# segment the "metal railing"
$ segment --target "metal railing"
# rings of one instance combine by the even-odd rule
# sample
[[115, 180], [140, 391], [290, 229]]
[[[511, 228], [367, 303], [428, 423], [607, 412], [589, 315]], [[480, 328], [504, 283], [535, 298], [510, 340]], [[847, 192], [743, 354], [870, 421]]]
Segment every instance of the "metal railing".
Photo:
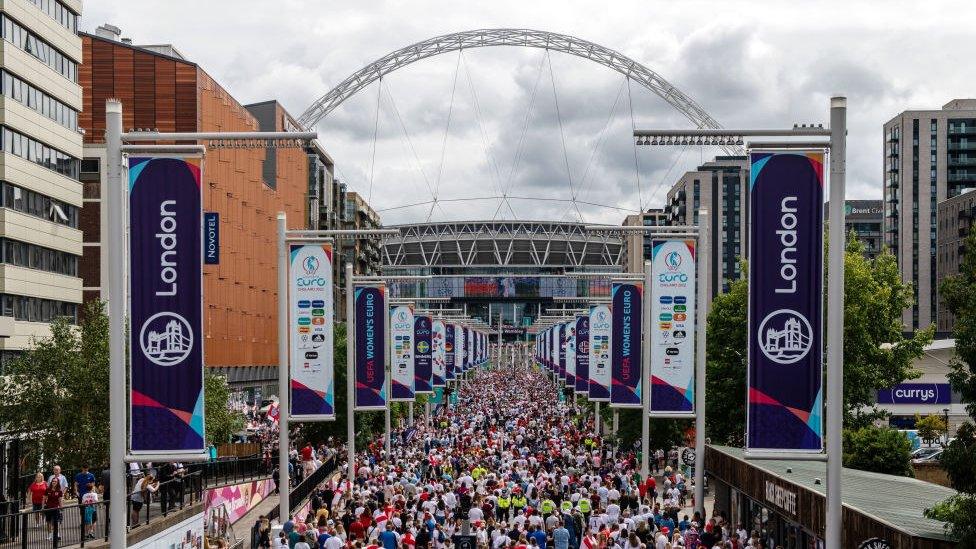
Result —
[[[338, 454], [333, 454], [315, 471], [304, 479], [289, 492], [290, 511], [297, 510], [319, 485], [329, 477], [336, 469]], [[279, 519], [280, 509], [276, 506], [268, 513], [267, 518], [271, 520]]]
[[152, 520], [183, 509], [187, 506], [203, 501], [204, 484], [202, 475], [199, 470], [179, 478], [174, 478], [159, 484], [155, 492], [143, 494], [144, 502], [133, 502], [131, 492], [126, 501], [128, 521], [130, 528], [135, 528], [145, 524], [149, 524]]
[[22, 512], [0, 515], [0, 549], [30, 549], [55, 548], [69, 546], [84, 546], [100, 539], [108, 539], [108, 505], [106, 501], [89, 505], [76, 504], [54, 509]]

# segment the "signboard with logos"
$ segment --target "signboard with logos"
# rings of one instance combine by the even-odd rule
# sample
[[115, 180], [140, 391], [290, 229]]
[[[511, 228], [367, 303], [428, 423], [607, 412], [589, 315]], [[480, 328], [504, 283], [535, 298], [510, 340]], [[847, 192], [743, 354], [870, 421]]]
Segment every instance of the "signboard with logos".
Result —
[[611, 341], [612, 325], [611, 310], [609, 305], [595, 305], [590, 308], [589, 321], [589, 372], [590, 376], [588, 386], [589, 400], [597, 402], [608, 402], [610, 398], [611, 372]]
[[576, 384], [576, 323], [574, 319], [573, 321], [565, 322], [564, 326], [566, 331], [565, 346], [566, 382], [569, 389], [575, 392]]
[[432, 379], [432, 318], [428, 315], [417, 315], [414, 320], [414, 354], [415, 358], [414, 385], [416, 394], [433, 394]]
[[567, 348], [566, 350], [568, 332], [566, 324], [558, 324], [556, 328], [557, 334], [557, 338], [556, 342], [557, 348], [557, 355], [559, 376], [562, 381], [567, 381], [567, 362], [566, 364]]
[[129, 246], [130, 398], [130, 451], [135, 455], [142, 453], [174, 455], [199, 454], [205, 450], [204, 419], [202, 305], [202, 269], [203, 255], [201, 175], [201, 159], [132, 157], [129, 161]]
[[446, 381], [451, 381], [455, 379], [455, 371], [456, 349], [455, 345], [456, 335], [456, 329], [454, 324], [444, 324], [445, 334], [444, 340], [445, 358], [445, 376]]
[[414, 379], [415, 375], [414, 350], [414, 309], [412, 305], [399, 305], [392, 308], [390, 314], [390, 335], [391, 371], [391, 401], [413, 401], [415, 397]]
[[204, 212], [204, 264], [219, 264], [220, 250], [219, 227], [219, 212]]
[[877, 397], [878, 404], [907, 404], [911, 405], [926, 404], [950, 404], [952, 391], [949, 383], [903, 383], [891, 388], [878, 390]]
[[575, 323], [576, 337], [575, 370], [576, 377], [575, 382], [575, 391], [579, 394], [588, 395], [589, 389], [589, 345], [590, 341], [589, 330], [589, 315], [577, 316]]
[[432, 383], [433, 387], [444, 387], [447, 378], [446, 369], [446, 324], [441, 320], [434, 320], [432, 326]]
[[753, 151], [750, 155], [750, 254], [764, 260], [751, 263], [749, 271], [748, 378], [746, 446], [749, 451], [823, 452], [822, 389], [823, 367], [822, 353], [824, 152]]
[[355, 332], [355, 394], [354, 411], [384, 410], [387, 405], [387, 397], [385, 364], [387, 320], [386, 286], [381, 283], [371, 283], [354, 286]]
[[643, 284], [639, 282], [614, 281], [612, 290], [611, 377], [610, 406], [620, 408], [640, 408], [642, 404], [641, 398], [642, 384], [641, 363], [642, 341], [642, 306]]
[[317, 421], [334, 420], [333, 308], [332, 266], [333, 248], [331, 243], [290, 244], [289, 296], [290, 308], [289, 330], [291, 351], [290, 376], [290, 417], [302, 421]]
[[696, 286], [695, 251], [695, 241], [675, 240], [661, 240], [652, 242], [652, 264], [651, 317], [648, 321], [651, 339], [650, 406], [649, 415], [694, 415], [695, 343], [695, 290]]

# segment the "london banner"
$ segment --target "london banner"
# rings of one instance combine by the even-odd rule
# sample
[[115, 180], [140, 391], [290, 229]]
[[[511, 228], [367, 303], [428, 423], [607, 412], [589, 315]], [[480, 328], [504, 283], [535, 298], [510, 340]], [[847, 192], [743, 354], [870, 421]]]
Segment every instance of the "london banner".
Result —
[[131, 158], [129, 172], [129, 211], [130, 381], [130, 449], [133, 454], [199, 454], [205, 450], [204, 433], [202, 298], [202, 213], [200, 160], [179, 158]]
[[595, 305], [590, 308], [590, 361], [589, 400], [596, 402], [608, 402], [610, 398], [611, 372], [611, 347], [612, 319], [610, 305]]
[[334, 400], [333, 327], [333, 296], [332, 269], [333, 247], [331, 243], [313, 244], [290, 244], [289, 298], [290, 306], [289, 333], [291, 342], [290, 381], [290, 417], [300, 421], [335, 420]]
[[589, 318], [586, 314], [576, 317], [575, 323], [576, 329], [575, 379], [575, 390], [577, 394], [587, 395], [589, 390]]
[[695, 290], [696, 286], [695, 241], [675, 240], [652, 241], [652, 286], [650, 294], [651, 318], [647, 320], [650, 331], [651, 370], [650, 375], [650, 415], [694, 415], [695, 343]]
[[427, 315], [417, 315], [414, 320], [414, 344], [415, 366], [414, 386], [417, 394], [433, 394], [432, 379], [432, 318]]
[[610, 407], [623, 408], [638, 408], [642, 406], [641, 396], [642, 384], [641, 364], [642, 302], [643, 284], [638, 282], [624, 282], [614, 281], [612, 289], [612, 335]]
[[414, 379], [415, 375], [414, 351], [414, 310], [412, 306], [406, 305], [398, 305], [391, 309], [390, 339], [391, 365], [391, 401], [413, 401], [415, 397]]
[[440, 320], [434, 320], [432, 326], [432, 383], [433, 387], [444, 387], [446, 379], [446, 326], [444, 322]]
[[750, 154], [751, 167], [750, 176], [750, 254], [754, 259], [749, 268], [748, 379], [746, 446], [748, 450], [819, 452], [823, 450], [822, 402], [823, 198], [823, 152], [754, 152]]
[[355, 326], [355, 411], [382, 410], [387, 406], [386, 374], [385, 369], [387, 307], [385, 284], [363, 284], [354, 288]]
[[444, 329], [445, 371], [447, 381], [451, 381], [455, 379], [455, 342], [456, 330], [454, 324], [445, 324]]

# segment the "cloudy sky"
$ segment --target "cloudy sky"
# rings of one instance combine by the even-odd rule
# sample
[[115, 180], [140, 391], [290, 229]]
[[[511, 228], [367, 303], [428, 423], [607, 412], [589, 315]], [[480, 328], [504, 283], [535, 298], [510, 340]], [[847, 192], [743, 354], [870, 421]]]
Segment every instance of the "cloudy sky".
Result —
[[[389, 52], [438, 35], [483, 28], [528, 28], [572, 35], [621, 52], [654, 71], [695, 100], [725, 127], [790, 127], [794, 123], [827, 123], [829, 95], [841, 92], [849, 97], [848, 198], [881, 198], [882, 123], [906, 108], [938, 108], [952, 98], [976, 96], [976, 79], [973, 75], [975, 4], [969, 1], [911, 2], [634, 1], [526, 0], [461, 1], [179, 0], [87, 0], [81, 28], [89, 32], [105, 21], [119, 26], [136, 43], [171, 43], [214, 77], [242, 103], [278, 98], [295, 117], [353, 72]], [[660, 206], [668, 189], [681, 173], [722, 152], [712, 148], [640, 148], [635, 159], [630, 120], [644, 128], [685, 128], [691, 123], [655, 94], [600, 64], [554, 51], [506, 47], [450, 52], [401, 68], [349, 98], [317, 126], [321, 141], [334, 157], [339, 177], [370, 200], [387, 224], [458, 219], [583, 219], [588, 222], [620, 223], [629, 210]], [[548, 200], [498, 199], [502, 195]], [[562, 202], [575, 194], [581, 205]]]

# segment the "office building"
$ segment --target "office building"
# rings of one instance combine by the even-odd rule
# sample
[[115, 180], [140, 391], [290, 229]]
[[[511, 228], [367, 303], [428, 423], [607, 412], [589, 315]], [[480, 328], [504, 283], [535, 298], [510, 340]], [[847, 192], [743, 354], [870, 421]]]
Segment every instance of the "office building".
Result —
[[[351, 261], [354, 275], [376, 275], [381, 273], [380, 237], [370, 237], [368, 238], [346, 238], [337, 240], [337, 251], [334, 266], [337, 272], [334, 279], [337, 285], [336, 302], [337, 319], [345, 320], [346, 291], [345, 264]], [[349, 191], [344, 183], [336, 182], [334, 199], [337, 215], [336, 221], [338, 228], [346, 230], [365, 230], [382, 228], [382, 224], [379, 216], [361, 195], [355, 192]]]
[[[645, 237], [645, 233], [633, 232], [627, 232], [623, 238], [624, 246], [624, 272], [643, 272], [643, 261], [651, 259], [651, 238]], [[649, 209], [642, 213], [629, 215], [624, 218], [623, 226], [636, 226], [651, 227], [667, 225], [667, 216], [663, 209]]]
[[[277, 309], [276, 214], [285, 211], [290, 229], [309, 228], [309, 151], [300, 149], [259, 149], [209, 148], [203, 164], [203, 210], [219, 213], [219, 264], [204, 266], [204, 326], [205, 364], [227, 375], [232, 386], [261, 390], [264, 396], [277, 393]], [[137, 46], [120, 36], [119, 29], [105, 24], [94, 35], [82, 34], [84, 59], [80, 72], [85, 98], [81, 124], [85, 129], [85, 206], [82, 217], [86, 251], [82, 260], [86, 299], [110, 297], [105, 294], [107, 272], [101, 243], [105, 240], [104, 155], [105, 99], [112, 97], [122, 100], [124, 128], [153, 128], [163, 132], [293, 130], [298, 124], [276, 101], [244, 106], [206, 72], [170, 45]]]
[[[883, 229], [883, 200], [845, 200], [845, 233], [855, 232], [857, 238], [864, 246], [864, 254], [867, 258], [872, 259], [878, 256], [884, 248]], [[825, 228], [829, 219], [829, 202], [824, 205]]]
[[964, 189], [976, 187], [976, 99], [956, 99], [946, 104], [939, 110], [906, 110], [883, 125], [884, 236], [886, 244], [896, 256], [903, 280], [912, 283], [915, 294], [915, 305], [903, 313], [903, 325], [906, 330], [923, 328], [937, 321], [938, 311], [937, 241], [938, 237], [937, 203], [960, 195]]
[[704, 164], [693, 171], [686, 172], [672, 187], [668, 193], [665, 209], [669, 225], [700, 225], [699, 212], [704, 209], [708, 211], [710, 265], [708, 285], [708, 296], [713, 297], [728, 290], [728, 282], [743, 276], [739, 259], [748, 259], [749, 185], [749, 170], [748, 159], [744, 156], [718, 156], [715, 160]]
[[[937, 210], [937, 223], [938, 229], [936, 258], [937, 262], [937, 280], [940, 284], [946, 277], [958, 274], [966, 250], [964, 244], [976, 218], [976, 190], [966, 190], [961, 194], [938, 203]], [[936, 337], [948, 337], [954, 328], [955, 318], [945, 307], [939, 290]]]
[[64, 316], [77, 323], [82, 297], [82, 281], [79, 275], [79, 262], [82, 255], [82, 232], [79, 228], [82, 191], [79, 175], [82, 153], [82, 135], [79, 130], [79, 113], [82, 109], [82, 92], [78, 79], [83, 47], [77, 29], [82, 3], [77, 0], [6, 0], [0, 4], [3, 43], [0, 58], [2, 77], [2, 102], [0, 108], [3, 153], [0, 159], [0, 259], [0, 374], [6, 363], [30, 347], [32, 337], [48, 337], [50, 320]]

